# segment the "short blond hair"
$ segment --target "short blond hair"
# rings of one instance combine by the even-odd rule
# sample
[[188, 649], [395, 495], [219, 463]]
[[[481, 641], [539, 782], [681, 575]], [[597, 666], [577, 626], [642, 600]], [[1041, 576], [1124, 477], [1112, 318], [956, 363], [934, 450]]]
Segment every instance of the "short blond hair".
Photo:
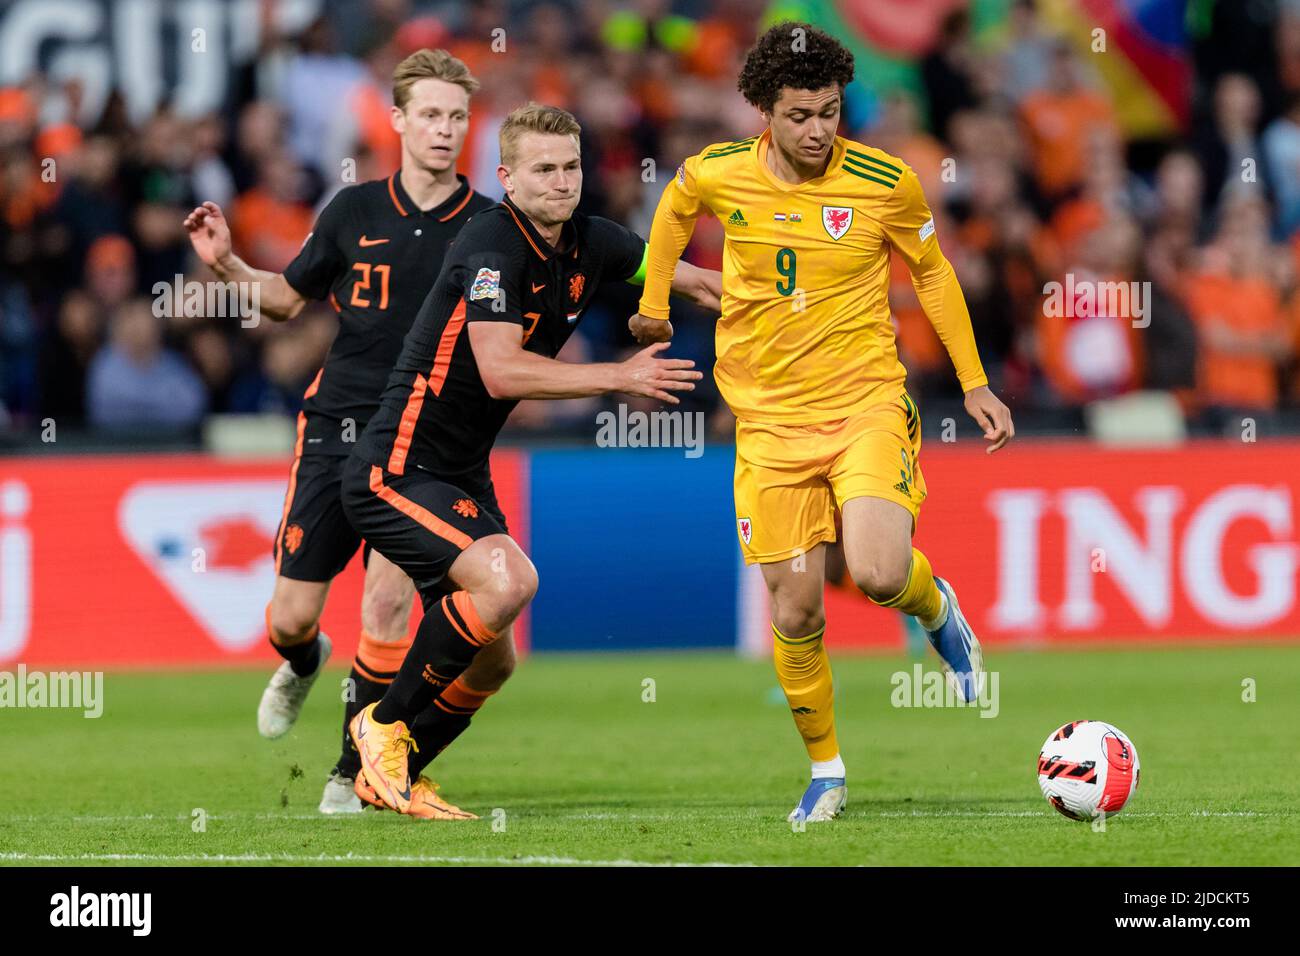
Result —
[[397, 108], [404, 111], [411, 96], [411, 90], [415, 83], [423, 79], [437, 79], [460, 86], [470, 97], [479, 89], [480, 83], [471, 73], [466, 64], [445, 50], [424, 48], [413, 53], [399, 63], [393, 73], [393, 102]]
[[564, 109], [530, 102], [510, 112], [502, 123], [499, 133], [500, 163], [508, 167], [514, 166], [519, 140], [524, 133], [531, 132], [555, 135], [570, 135], [576, 138], [581, 134], [581, 127], [573, 115]]

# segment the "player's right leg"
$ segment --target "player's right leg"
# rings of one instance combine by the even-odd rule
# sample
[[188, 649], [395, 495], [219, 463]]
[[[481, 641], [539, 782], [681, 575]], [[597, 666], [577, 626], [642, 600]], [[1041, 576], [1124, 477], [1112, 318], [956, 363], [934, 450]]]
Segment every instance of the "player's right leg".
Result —
[[276, 583], [267, 612], [268, 634], [273, 647], [286, 660], [269, 681], [258, 708], [258, 727], [262, 735], [273, 739], [283, 735], [294, 725], [307, 695], [331, 654], [331, 643], [318, 627], [331, 580], [341, 572], [358, 548], [361, 541], [344, 516], [339, 496], [344, 457], [329, 455], [302, 455], [300, 451], [292, 466], [282, 520], [275, 539]]
[[746, 563], [759, 563], [769, 593], [775, 669], [811, 763], [811, 781], [789, 817], [791, 821], [821, 822], [835, 818], [846, 805], [846, 775], [835, 732], [831, 667], [824, 643], [824, 543], [836, 538], [831, 490], [821, 476], [820, 439], [817, 428], [761, 426], [742, 422], [737, 427], [735, 494], [738, 533]]
[[329, 590], [329, 582], [308, 582], [277, 576], [272, 598], [265, 613], [270, 644], [285, 659], [271, 677], [259, 702], [257, 717], [259, 733], [267, 739], [275, 739], [287, 733], [295, 724], [307, 695], [328, 660], [332, 648], [327, 637], [320, 631], [318, 622]]
[[[397, 476], [354, 458], [344, 473], [344, 505], [353, 524], [375, 548], [408, 573], [419, 591], [426, 609], [409, 653], [380, 702], [363, 710], [351, 725], [352, 736], [361, 757], [363, 777], [387, 805], [405, 813], [412, 805], [408, 758], [413, 742], [408, 726], [465, 672], [481, 650], [496, 641], [536, 593], [536, 569], [493, 514], [460, 489], [420, 470]], [[458, 590], [448, 595], [444, 577]]]

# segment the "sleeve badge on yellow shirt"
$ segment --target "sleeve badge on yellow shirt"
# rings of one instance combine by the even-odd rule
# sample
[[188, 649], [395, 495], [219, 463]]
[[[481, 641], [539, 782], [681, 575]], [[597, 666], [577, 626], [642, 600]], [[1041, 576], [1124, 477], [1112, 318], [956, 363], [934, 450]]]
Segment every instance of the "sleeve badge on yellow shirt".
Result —
[[918, 231], [919, 240], [923, 242], [935, 233], [935, 224], [932, 216]]
[[838, 241], [850, 228], [853, 220], [854, 212], [853, 208], [847, 207], [822, 206], [822, 219], [824, 227], [832, 239]]

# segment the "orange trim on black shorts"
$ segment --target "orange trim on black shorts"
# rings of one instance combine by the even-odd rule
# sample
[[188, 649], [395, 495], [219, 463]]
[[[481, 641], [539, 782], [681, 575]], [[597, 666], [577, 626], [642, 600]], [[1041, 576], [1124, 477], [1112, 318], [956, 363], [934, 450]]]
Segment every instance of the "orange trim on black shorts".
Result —
[[369, 489], [380, 498], [411, 518], [436, 535], [448, 541], [462, 550], [469, 547], [474, 541], [470, 537], [436, 516], [418, 504], [404, 497], [391, 488], [383, 484], [383, 470], [378, 466], [371, 465]]
[[275, 545], [275, 564], [277, 577], [279, 576], [283, 549], [283, 539], [288, 518], [296, 489], [297, 476], [303, 449], [306, 424], [306, 418], [304, 413], [300, 412], [298, 417], [294, 457], [283, 509], [281, 522], [277, 530]]

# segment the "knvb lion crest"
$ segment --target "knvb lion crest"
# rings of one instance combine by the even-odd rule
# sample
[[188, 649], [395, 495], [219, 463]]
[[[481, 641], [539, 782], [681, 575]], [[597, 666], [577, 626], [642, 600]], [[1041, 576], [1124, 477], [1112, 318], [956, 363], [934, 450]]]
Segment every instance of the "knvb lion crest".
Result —
[[284, 545], [290, 554], [295, 554], [302, 543], [304, 535], [304, 531], [300, 525], [292, 524], [285, 529], [284, 536]]
[[838, 241], [850, 228], [853, 220], [854, 212], [853, 207], [844, 207], [822, 206], [822, 218], [824, 227], [832, 239]]
[[467, 498], [461, 498], [454, 502], [452, 509], [463, 517], [472, 519], [478, 517], [478, 508], [475, 502]]
[[569, 293], [572, 301], [575, 303], [580, 299], [585, 285], [585, 276], [581, 273], [577, 273], [570, 278], [569, 285]]

